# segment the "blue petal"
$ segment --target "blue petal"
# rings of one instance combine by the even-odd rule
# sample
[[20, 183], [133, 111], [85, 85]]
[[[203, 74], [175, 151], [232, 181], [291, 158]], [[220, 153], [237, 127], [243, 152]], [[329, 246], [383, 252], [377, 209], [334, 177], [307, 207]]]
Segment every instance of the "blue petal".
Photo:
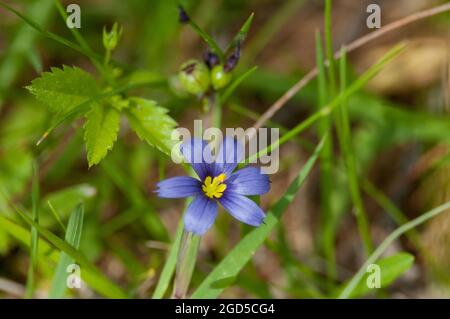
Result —
[[225, 137], [222, 143], [219, 148], [216, 158], [216, 163], [215, 167], [214, 176], [216, 176], [222, 173], [227, 174], [225, 175], [230, 176], [232, 172], [236, 167], [243, 159], [243, 146], [236, 138]]
[[213, 160], [210, 147], [209, 147], [207, 142], [196, 138], [194, 138], [182, 143], [180, 149], [186, 161], [190, 164], [201, 180], [204, 180], [207, 176], [211, 175], [211, 167]]
[[173, 177], [162, 181], [157, 184], [158, 189], [156, 191], [159, 197], [170, 198], [183, 198], [195, 195], [201, 192], [201, 182], [196, 179], [192, 177], [186, 176], [179, 176], [177, 177]]
[[247, 167], [237, 171], [231, 175], [227, 182], [227, 192], [232, 192], [243, 195], [261, 195], [267, 193], [270, 189], [270, 183], [268, 175], [261, 173], [261, 169], [256, 167]]
[[254, 226], [259, 226], [263, 221], [265, 216], [263, 211], [258, 205], [248, 198], [242, 195], [226, 192], [224, 196], [219, 199], [219, 201], [230, 214], [237, 219], [242, 222]]
[[187, 209], [184, 218], [184, 222], [185, 228], [188, 232], [192, 232], [198, 235], [202, 235], [211, 227], [214, 222], [217, 215], [218, 207], [216, 201], [210, 199], [203, 195], [197, 195], [194, 199], [190, 204]]

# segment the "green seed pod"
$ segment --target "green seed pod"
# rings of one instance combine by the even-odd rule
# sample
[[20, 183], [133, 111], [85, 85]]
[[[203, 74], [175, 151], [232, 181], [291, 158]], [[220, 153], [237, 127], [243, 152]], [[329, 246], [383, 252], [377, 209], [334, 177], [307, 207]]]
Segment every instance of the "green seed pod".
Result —
[[230, 72], [226, 72], [224, 69], [223, 65], [215, 65], [211, 71], [211, 79], [212, 85], [215, 90], [218, 90], [226, 86], [230, 81], [232, 77], [232, 75]]
[[179, 72], [178, 77], [182, 87], [188, 92], [196, 95], [204, 93], [209, 89], [210, 81], [209, 70], [205, 64], [196, 60], [189, 60], [182, 65]]

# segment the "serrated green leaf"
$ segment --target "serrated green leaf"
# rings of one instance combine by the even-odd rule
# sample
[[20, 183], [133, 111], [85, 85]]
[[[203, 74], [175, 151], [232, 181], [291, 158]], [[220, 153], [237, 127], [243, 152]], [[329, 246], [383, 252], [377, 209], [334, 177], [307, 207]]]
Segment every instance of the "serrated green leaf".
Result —
[[116, 141], [120, 126], [120, 112], [114, 107], [103, 103], [94, 106], [86, 115], [86, 122], [84, 126], [84, 139], [86, 143], [87, 155], [88, 162], [90, 167], [99, 163], [106, 155], [108, 151], [112, 149], [115, 142]]
[[130, 99], [130, 106], [126, 113], [131, 126], [141, 140], [145, 141], [151, 145], [157, 148], [166, 154], [170, 154], [172, 146], [176, 143], [171, 138], [172, 132], [176, 125], [176, 122], [167, 114], [168, 110], [157, 105], [156, 101], [134, 97]]
[[63, 68], [51, 68], [51, 72], [44, 72], [40, 77], [33, 80], [27, 88], [36, 98], [39, 101], [48, 107], [49, 111], [59, 116], [63, 116], [71, 112], [77, 106], [88, 100], [100, 92], [95, 79], [88, 73], [79, 68], [75, 67], [63, 66]]

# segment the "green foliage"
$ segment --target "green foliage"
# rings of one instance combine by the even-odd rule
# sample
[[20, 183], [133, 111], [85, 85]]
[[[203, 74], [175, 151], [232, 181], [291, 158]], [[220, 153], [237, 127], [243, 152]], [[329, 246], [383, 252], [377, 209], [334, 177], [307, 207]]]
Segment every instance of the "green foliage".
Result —
[[[74, 259], [68, 255], [64, 251], [60, 255], [58, 263], [55, 269], [55, 272], [49, 294], [49, 298], [57, 299], [62, 298], [67, 287], [67, 268], [70, 264], [74, 263]], [[83, 226], [84, 212], [84, 206], [80, 203], [74, 210], [70, 216], [65, 237], [65, 241], [74, 248], [78, 250], [82, 233]]]
[[71, 257], [84, 268], [84, 274], [93, 285], [93, 287], [102, 293], [113, 298], [127, 298], [127, 294], [124, 293], [121, 288], [114, 284], [97, 269], [97, 267], [90, 262], [85, 255], [57, 236], [38, 224], [15, 206], [16, 211], [25, 222], [37, 229], [38, 233], [54, 246]]
[[167, 110], [159, 106], [153, 101], [137, 98], [123, 99], [119, 96], [106, 96], [100, 99], [96, 99], [101, 91], [95, 79], [88, 73], [76, 67], [63, 66], [63, 69], [51, 68], [51, 72], [45, 72], [38, 78], [33, 80], [27, 88], [37, 99], [48, 107], [49, 111], [55, 114], [55, 121], [58, 122], [74, 115], [74, 119], [83, 114], [86, 118], [84, 140], [85, 138], [89, 167], [98, 164], [112, 148], [117, 138], [120, 126], [121, 111], [130, 104], [131, 108], [126, 112], [131, 125], [140, 138], [164, 152], [169, 154], [172, 143], [170, 139], [171, 133], [177, 123], [167, 114]]
[[370, 289], [368, 283], [374, 284], [375, 276], [379, 275], [380, 285], [377, 289], [382, 288], [386, 288], [407, 271], [411, 268], [414, 262], [414, 256], [408, 253], [402, 252], [379, 260], [374, 266], [380, 268], [367, 269], [365, 274], [351, 293], [350, 297], [355, 298], [362, 297], [369, 293], [374, 292], [374, 288]]
[[[35, 280], [38, 261], [38, 255], [39, 239], [37, 230], [35, 227], [31, 227], [31, 236], [30, 249], [31, 247], [30, 259], [27, 282], [26, 293], [26, 298], [32, 298], [35, 288]], [[36, 165], [33, 165], [33, 170], [32, 197], [32, 218], [35, 223], [39, 223], [39, 192], [40, 194], [38, 174]]]
[[254, 16], [254, 13], [251, 13], [251, 14], [247, 19], [242, 26], [229, 45], [226, 51], [227, 54], [230, 54], [232, 50], [234, 50], [237, 46], [242, 44], [246, 38], [252, 24]]
[[115, 142], [116, 141], [120, 126], [120, 112], [115, 108], [108, 105], [100, 104], [92, 108], [86, 115], [86, 122], [84, 126], [84, 138], [86, 143], [87, 153], [87, 157], [89, 165], [90, 166], [98, 164], [106, 155], [108, 151], [112, 149]]
[[265, 224], [260, 227], [253, 230], [242, 239], [233, 250], [229, 252], [226, 256], [205, 279], [192, 296], [194, 298], [217, 298], [225, 288], [235, 281], [236, 277], [254, 254], [257, 249], [261, 246], [270, 234], [293, 199], [305, 181], [314, 165], [319, 154], [324, 144], [325, 138], [318, 145], [314, 153], [299, 172], [297, 177], [290, 185], [285, 193], [269, 211], [265, 219]]
[[158, 106], [155, 101], [136, 97], [132, 97], [130, 100], [130, 108], [126, 110], [126, 114], [132, 128], [141, 140], [145, 141], [151, 145], [156, 147], [164, 153], [169, 155], [174, 142], [171, 138], [171, 134], [176, 123], [167, 113], [168, 112], [165, 108]]
[[54, 67], [51, 68], [51, 72], [44, 72], [40, 77], [33, 80], [27, 88], [36, 98], [39, 101], [48, 107], [49, 111], [53, 113], [58, 117], [62, 117], [73, 111], [76, 107], [100, 92], [95, 79], [88, 73], [76, 67], [63, 66], [62, 69]]

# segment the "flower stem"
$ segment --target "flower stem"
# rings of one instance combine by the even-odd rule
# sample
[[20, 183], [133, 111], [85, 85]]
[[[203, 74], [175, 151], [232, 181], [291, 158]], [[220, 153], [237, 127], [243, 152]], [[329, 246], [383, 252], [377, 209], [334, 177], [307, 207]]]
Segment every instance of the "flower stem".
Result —
[[194, 269], [198, 250], [200, 242], [201, 237], [190, 232], [184, 231], [182, 237], [178, 254], [176, 273], [174, 285], [174, 289], [172, 294], [172, 298], [177, 299], [182, 299], [186, 298], [187, 293]]
[[213, 115], [212, 113], [213, 121], [213, 127], [219, 128], [220, 130], [221, 126], [222, 118], [222, 112], [221, 97], [217, 92], [214, 98], [214, 104], [212, 109]]

